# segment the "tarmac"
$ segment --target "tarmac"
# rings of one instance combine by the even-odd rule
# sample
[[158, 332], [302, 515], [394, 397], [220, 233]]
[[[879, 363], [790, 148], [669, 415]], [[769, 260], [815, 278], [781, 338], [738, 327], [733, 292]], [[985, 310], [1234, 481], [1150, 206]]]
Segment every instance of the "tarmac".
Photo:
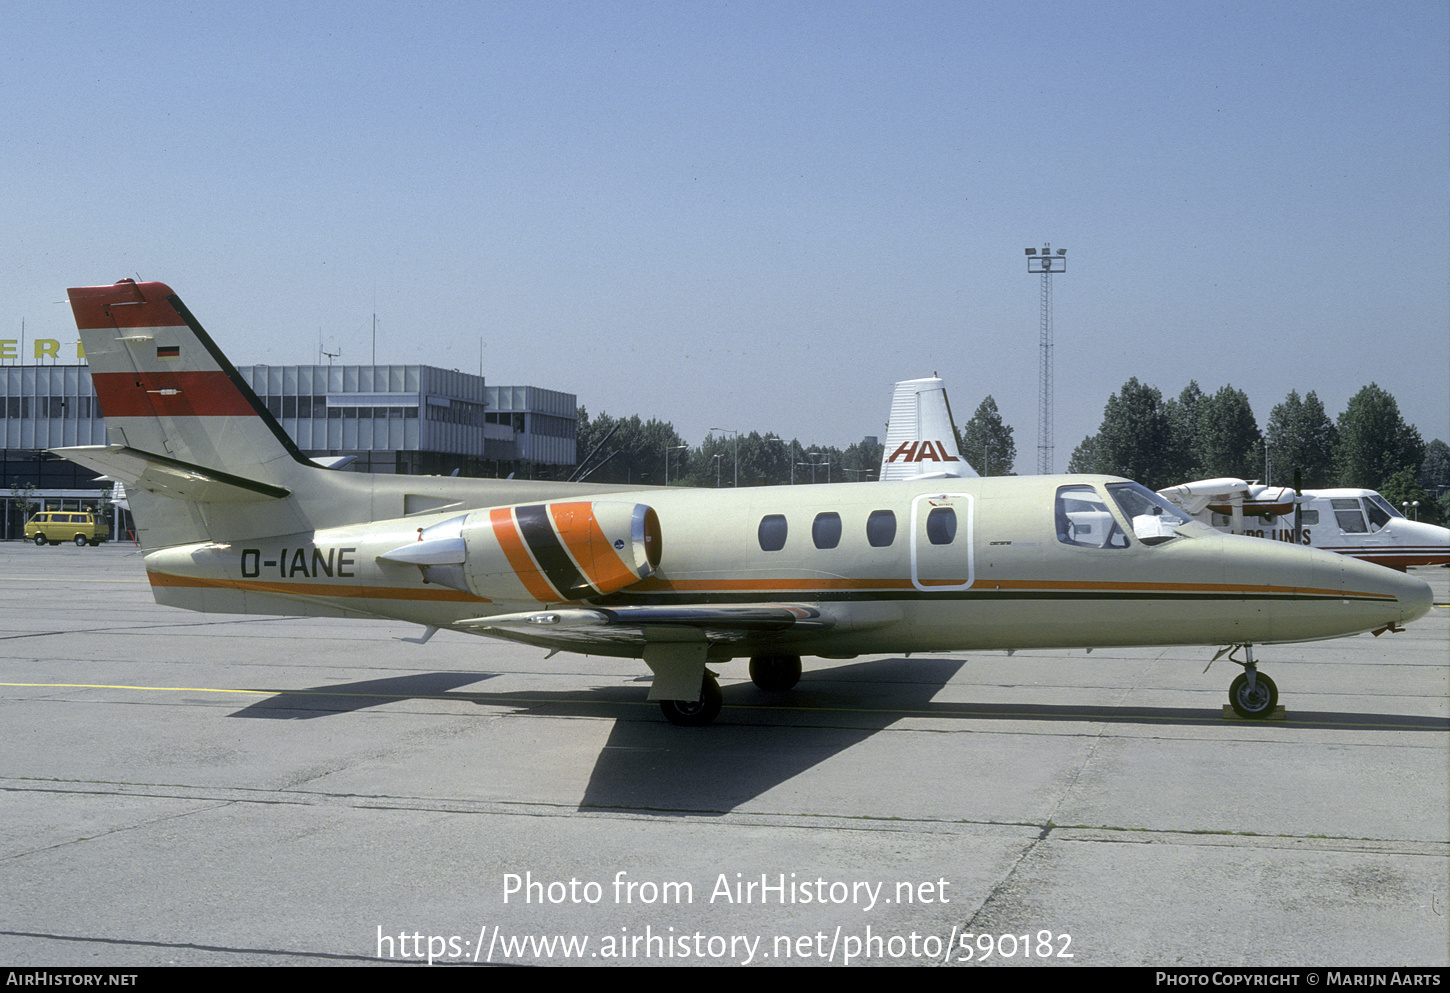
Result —
[[1450, 569], [1411, 570], [1434, 585], [1437, 608], [1399, 634], [1255, 649], [1260, 667], [1277, 681], [1285, 719], [1252, 723], [1223, 716], [1234, 665], [1202, 647], [810, 659], [795, 691], [768, 695], [750, 684], [743, 660], [719, 667], [725, 710], [709, 729], [674, 728], [646, 698], [649, 674], [641, 662], [545, 652], [446, 631], [419, 645], [422, 630], [400, 623], [192, 614], [155, 605], [134, 546], [46, 547], [0, 543], [0, 965], [25, 967], [418, 963], [701, 965], [1441, 966], [1450, 961]]

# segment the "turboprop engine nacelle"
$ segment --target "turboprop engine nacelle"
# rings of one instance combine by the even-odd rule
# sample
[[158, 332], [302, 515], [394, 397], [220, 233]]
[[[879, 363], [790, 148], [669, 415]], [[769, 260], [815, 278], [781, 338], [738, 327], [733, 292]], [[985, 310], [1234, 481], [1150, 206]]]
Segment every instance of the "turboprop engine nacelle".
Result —
[[494, 601], [551, 603], [584, 599], [617, 591], [650, 576], [659, 565], [661, 546], [660, 525], [655, 511], [647, 505], [604, 501], [563, 501], [477, 510], [418, 530], [418, 539], [377, 556], [382, 561], [419, 566], [426, 582], [437, 583]]
[[1235, 506], [1241, 506], [1245, 516], [1282, 515], [1292, 513], [1297, 499], [1295, 491], [1290, 487], [1264, 485], [1235, 478], [1225, 477], [1196, 481], [1162, 489], [1158, 492], [1191, 515], [1201, 514], [1205, 509], [1225, 515], [1233, 515]]

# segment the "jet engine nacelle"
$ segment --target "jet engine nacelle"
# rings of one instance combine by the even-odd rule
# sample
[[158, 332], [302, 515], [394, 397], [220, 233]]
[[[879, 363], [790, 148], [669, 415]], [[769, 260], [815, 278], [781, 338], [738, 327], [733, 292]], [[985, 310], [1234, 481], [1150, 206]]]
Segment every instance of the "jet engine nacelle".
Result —
[[656, 512], [647, 505], [605, 501], [559, 501], [477, 510], [419, 530], [417, 540], [377, 556], [382, 561], [419, 566], [425, 580], [498, 602], [553, 603], [586, 599], [615, 592], [652, 575], [660, 560], [661, 534]]

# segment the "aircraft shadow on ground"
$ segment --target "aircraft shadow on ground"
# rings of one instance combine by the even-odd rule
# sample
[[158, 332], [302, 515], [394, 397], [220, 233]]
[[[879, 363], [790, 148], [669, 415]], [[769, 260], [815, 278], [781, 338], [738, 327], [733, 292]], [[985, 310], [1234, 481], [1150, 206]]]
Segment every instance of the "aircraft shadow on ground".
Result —
[[619, 809], [658, 814], [724, 814], [858, 744], [906, 716], [931, 710], [931, 701], [960, 670], [962, 659], [879, 659], [810, 672], [793, 691], [767, 694], [748, 683], [724, 687], [724, 709], [716, 724], [702, 729], [676, 727], [665, 722], [654, 704], [647, 720], [617, 720], [593, 770], [579, 809]]
[[[725, 814], [907, 718], [960, 721], [1066, 722], [1215, 726], [1224, 723], [1220, 709], [951, 702], [934, 700], [966, 661], [952, 658], [883, 658], [810, 671], [794, 691], [768, 694], [745, 682], [725, 686], [721, 717], [709, 728], [680, 728], [666, 722], [656, 704], [647, 702], [645, 684], [552, 692], [459, 692], [457, 688], [495, 678], [496, 674], [460, 672], [422, 673], [279, 692], [229, 716], [293, 720], [333, 716], [406, 700], [464, 701], [487, 707], [513, 707], [544, 715], [616, 718], [578, 807], [582, 810], [619, 809], [663, 815]], [[1423, 716], [1292, 710], [1287, 721], [1241, 722], [1258, 735], [1279, 729], [1352, 728], [1447, 733], [1450, 719]], [[738, 663], [723, 669], [730, 676]]]
[[433, 672], [408, 675], [280, 691], [228, 716], [234, 717], [283, 720], [301, 720], [332, 716], [399, 702], [401, 700], [454, 699], [458, 696], [449, 691], [495, 677], [491, 674], [471, 672]]

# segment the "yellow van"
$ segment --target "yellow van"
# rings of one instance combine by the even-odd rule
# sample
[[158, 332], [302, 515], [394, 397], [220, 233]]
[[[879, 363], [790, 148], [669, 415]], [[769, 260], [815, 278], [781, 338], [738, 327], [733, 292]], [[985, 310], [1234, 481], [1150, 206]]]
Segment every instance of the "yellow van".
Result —
[[106, 537], [103, 524], [90, 511], [42, 511], [32, 517], [25, 527], [25, 537], [39, 546], [67, 541], [73, 541], [79, 547], [99, 545]]

